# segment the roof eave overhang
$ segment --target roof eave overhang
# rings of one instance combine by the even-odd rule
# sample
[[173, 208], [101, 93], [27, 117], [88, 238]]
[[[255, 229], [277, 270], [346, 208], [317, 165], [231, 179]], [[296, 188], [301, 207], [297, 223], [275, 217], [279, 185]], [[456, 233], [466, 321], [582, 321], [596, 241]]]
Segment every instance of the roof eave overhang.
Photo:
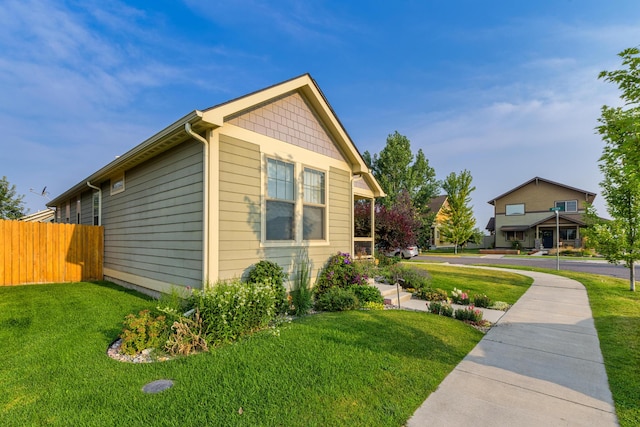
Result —
[[159, 154], [191, 138], [185, 131], [185, 124], [189, 122], [195, 133], [200, 133], [210, 128], [215, 128], [216, 124], [204, 121], [202, 111], [194, 110], [130, 150], [66, 191], [46, 204], [50, 208], [87, 189], [87, 182], [97, 185], [119, 173], [126, 171]]

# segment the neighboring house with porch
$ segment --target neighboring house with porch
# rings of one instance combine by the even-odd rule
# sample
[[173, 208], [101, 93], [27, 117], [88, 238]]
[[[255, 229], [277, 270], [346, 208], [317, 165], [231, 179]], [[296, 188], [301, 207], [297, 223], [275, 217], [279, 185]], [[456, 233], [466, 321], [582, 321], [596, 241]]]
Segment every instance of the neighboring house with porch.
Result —
[[556, 213], [554, 209], [558, 209], [559, 242], [562, 247], [582, 247], [580, 228], [586, 225], [584, 217], [587, 203], [592, 204], [597, 194], [538, 177], [536, 177], [492, 199], [488, 203], [494, 206], [494, 216], [489, 222], [487, 228], [495, 237], [495, 248], [511, 248], [517, 243], [523, 248], [549, 249], [556, 247]]
[[[89, 176], [47, 204], [56, 208], [56, 222], [103, 225], [105, 234], [104, 279], [154, 292], [168, 292], [173, 285], [200, 288], [205, 284], [245, 275], [251, 266], [261, 260], [275, 261], [292, 276], [295, 260], [301, 249], [308, 250], [313, 279], [331, 255], [338, 252], [354, 252], [354, 201], [361, 199], [374, 199], [385, 195], [359, 152], [316, 83], [309, 73], [204, 110], [194, 110]], [[357, 239], [358, 253], [373, 253], [374, 234], [372, 229], [368, 237]]]

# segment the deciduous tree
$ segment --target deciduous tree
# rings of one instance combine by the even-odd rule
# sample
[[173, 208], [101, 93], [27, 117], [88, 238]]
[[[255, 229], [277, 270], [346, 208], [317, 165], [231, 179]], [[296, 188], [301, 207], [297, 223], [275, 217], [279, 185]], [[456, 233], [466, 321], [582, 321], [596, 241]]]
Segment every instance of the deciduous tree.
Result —
[[599, 167], [604, 176], [601, 183], [602, 194], [606, 201], [607, 210], [613, 220], [605, 221], [599, 219], [594, 208], [590, 206], [587, 216], [591, 226], [585, 230], [587, 241], [600, 253], [613, 263], [623, 262], [630, 271], [630, 290], [635, 292], [635, 264], [640, 258], [640, 50], [632, 48], [622, 51], [619, 55], [622, 59], [623, 69], [614, 71], [604, 71], [599, 74], [599, 78], [611, 83], [615, 83], [622, 93], [620, 97], [624, 103], [624, 107], [611, 107], [606, 105], [602, 107], [597, 130], [605, 144], [602, 155], [599, 160]]
[[409, 196], [402, 203], [409, 203], [414, 207], [415, 217], [413, 222], [416, 228], [413, 232], [415, 237], [409, 245], [418, 244], [425, 245], [429, 240], [429, 236], [434, 215], [428, 211], [428, 205], [431, 199], [437, 195], [441, 184], [436, 179], [435, 170], [431, 167], [423, 151], [419, 149], [415, 157], [412, 152], [409, 139], [405, 136], [396, 131], [387, 137], [386, 145], [380, 153], [372, 155], [367, 151], [362, 155], [371, 168], [374, 175], [387, 195], [386, 197], [378, 201], [379, 206], [378, 212], [383, 207], [382, 214], [392, 216], [391, 209], [398, 205], [399, 198], [404, 197], [404, 193]]
[[387, 207], [384, 205], [379, 205], [376, 210], [376, 216], [375, 220], [376, 228], [376, 241], [380, 249], [384, 251], [397, 248], [402, 248], [416, 244], [419, 230], [421, 225], [416, 212], [406, 191], [401, 191], [394, 205]]
[[10, 184], [5, 175], [0, 180], [0, 219], [17, 219], [25, 215], [23, 200], [25, 195], [17, 195], [15, 185]]
[[450, 173], [442, 183], [442, 188], [447, 194], [447, 199], [448, 203], [443, 209], [443, 214], [445, 219], [442, 225], [441, 232], [442, 236], [447, 240], [454, 243], [454, 252], [457, 253], [458, 246], [466, 243], [477, 236], [476, 222], [473, 213], [470, 194], [476, 189], [471, 185], [472, 181], [472, 177], [469, 171], [465, 170], [458, 175], [454, 172]]

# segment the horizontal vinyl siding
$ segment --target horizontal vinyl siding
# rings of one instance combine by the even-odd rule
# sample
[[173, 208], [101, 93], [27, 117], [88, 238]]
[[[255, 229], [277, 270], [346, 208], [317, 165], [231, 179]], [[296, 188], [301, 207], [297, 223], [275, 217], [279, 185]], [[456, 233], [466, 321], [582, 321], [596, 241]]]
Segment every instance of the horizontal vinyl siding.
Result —
[[219, 187], [219, 275], [220, 279], [238, 278], [244, 275], [249, 267], [263, 258], [260, 246], [261, 212], [260, 194], [261, 174], [261, 162], [260, 149], [258, 145], [221, 135], [219, 165], [220, 170]]
[[[269, 260], [281, 266], [292, 280], [295, 276], [295, 265], [301, 249], [297, 246], [276, 247], [268, 245], [261, 246], [261, 222], [262, 218], [261, 189], [262, 159], [259, 145], [221, 135], [220, 143], [220, 206], [219, 219], [220, 223], [219, 242], [219, 278], [224, 279], [244, 277], [254, 264], [262, 260]], [[307, 249], [312, 268], [311, 277], [313, 282], [321, 268], [322, 269], [331, 255], [339, 251], [346, 252], [351, 251], [351, 228], [353, 204], [352, 200], [350, 171], [331, 168], [327, 173], [328, 196], [327, 207], [329, 244], [311, 244]], [[323, 169], [323, 164], [312, 165], [307, 166]]]
[[103, 191], [103, 223], [105, 230], [105, 268], [111, 269], [175, 285], [200, 287], [202, 283], [203, 205], [203, 148], [200, 143], [189, 141], [162, 154], [139, 166], [125, 172], [125, 192], [110, 196], [108, 186]]
[[331, 168], [329, 174], [329, 205], [330, 209], [329, 214], [329, 233], [331, 241], [331, 250], [329, 255], [338, 251], [349, 252], [351, 249], [352, 235], [352, 228], [353, 202], [351, 194], [351, 180], [350, 173], [347, 171]]

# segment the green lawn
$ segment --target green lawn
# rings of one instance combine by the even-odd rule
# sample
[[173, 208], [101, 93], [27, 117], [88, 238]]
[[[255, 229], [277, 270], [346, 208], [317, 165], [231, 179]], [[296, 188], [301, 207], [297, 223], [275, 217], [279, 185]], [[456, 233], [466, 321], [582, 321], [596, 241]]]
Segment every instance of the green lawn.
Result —
[[[142, 365], [117, 362], [106, 357], [106, 347], [118, 336], [124, 315], [154, 306], [154, 302], [134, 292], [106, 283], [77, 283], [0, 288], [0, 385], [0, 426], [47, 425], [167, 425], [298, 425], [401, 426], [482, 336], [480, 332], [456, 320], [423, 313], [396, 310], [312, 315], [205, 354], [159, 363]], [[563, 271], [534, 269], [554, 274], [558, 273], [582, 282], [587, 289], [621, 427], [640, 425], [640, 294], [629, 292], [627, 280]], [[468, 289], [511, 303], [530, 285], [522, 276], [433, 264], [423, 264], [432, 273], [434, 287]], [[144, 384], [164, 377], [175, 381], [175, 387], [153, 396], [140, 392]]]
[[[586, 287], [602, 351], [609, 382], [621, 427], [640, 425], [640, 292], [629, 292], [629, 280], [584, 273], [533, 268], [518, 267], [518, 269], [543, 272], [561, 275], [579, 281]], [[507, 265], [499, 267], [515, 268]]]
[[[154, 364], [130, 364], [115, 361], [106, 356], [106, 348], [118, 335], [125, 314], [154, 306], [153, 300], [111, 284], [74, 283], [0, 288], [0, 385], [0, 426], [44, 425], [123, 426], [141, 425], [166, 426], [184, 425], [257, 426], [282, 425], [303, 426], [400, 426], [483, 336], [480, 332], [459, 321], [426, 313], [392, 310], [384, 311], [329, 313], [309, 316], [204, 354]], [[158, 394], [144, 394], [141, 390], [146, 383], [160, 379], [173, 379], [174, 387]]]
[[475, 294], [485, 294], [493, 301], [501, 301], [513, 304], [527, 291], [533, 280], [529, 277], [507, 272], [492, 270], [474, 269], [466, 267], [448, 265], [433, 263], [424, 263], [412, 262], [409, 266], [426, 270], [431, 274], [431, 288], [442, 288], [450, 294], [454, 288], [469, 292], [471, 298]]

